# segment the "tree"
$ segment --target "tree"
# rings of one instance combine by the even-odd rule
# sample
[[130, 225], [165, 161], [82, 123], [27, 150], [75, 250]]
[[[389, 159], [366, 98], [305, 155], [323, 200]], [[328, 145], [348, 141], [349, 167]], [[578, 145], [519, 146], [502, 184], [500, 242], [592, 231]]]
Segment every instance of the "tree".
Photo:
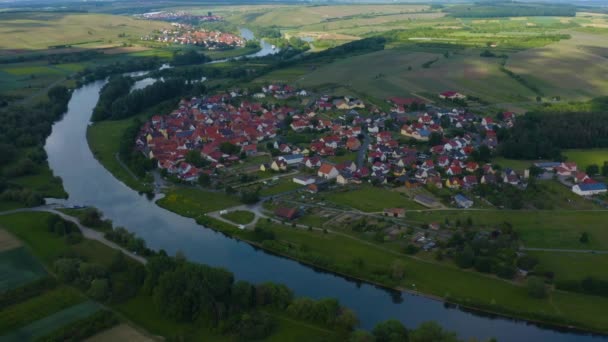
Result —
[[93, 299], [102, 301], [108, 298], [110, 288], [109, 283], [107, 279], [94, 279], [91, 283], [89, 290], [87, 291], [87, 295], [93, 298]]
[[587, 232], [583, 232], [580, 237], [579, 240], [581, 243], [585, 243], [585, 244], [589, 242], [589, 234]]
[[239, 147], [229, 142], [224, 142], [220, 144], [220, 151], [225, 154], [229, 154], [229, 155], [238, 153], [239, 149]]
[[407, 330], [402, 323], [396, 320], [388, 320], [377, 324], [374, 328], [372, 332], [377, 342], [401, 342], [408, 341], [408, 334]]
[[436, 132], [432, 132], [429, 137], [429, 145], [432, 146], [440, 145], [442, 142], [442, 136], [440, 133]]
[[349, 341], [350, 342], [374, 342], [375, 340], [373, 335], [368, 332], [364, 330], [358, 330], [350, 334]]
[[459, 342], [456, 334], [452, 332], [445, 331], [440, 325], [435, 322], [423, 322], [419, 327], [415, 329], [410, 331], [409, 338], [409, 342]]
[[209, 175], [205, 173], [201, 173], [199, 176], [198, 181], [198, 183], [202, 186], [206, 187], [210, 185], [211, 181], [211, 179]]
[[607, 177], [608, 177], [608, 161], [605, 161], [602, 167], [601, 174], [602, 172], [602, 176]]
[[466, 245], [463, 250], [463, 251], [457, 254], [456, 261], [457, 265], [462, 268], [469, 268], [473, 265], [475, 257], [475, 254], [473, 250], [470, 245]]
[[596, 164], [591, 164], [593, 165], [588, 165], [586, 168], [586, 173], [589, 175], [597, 175], [600, 173], [600, 169], [598, 165]]
[[533, 276], [528, 278], [527, 284], [527, 288], [528, 294], [530, 297], [537, 298], [545, 298], [547, 295], [547, 290], [543, 280], [542, 279], [538, 277]]

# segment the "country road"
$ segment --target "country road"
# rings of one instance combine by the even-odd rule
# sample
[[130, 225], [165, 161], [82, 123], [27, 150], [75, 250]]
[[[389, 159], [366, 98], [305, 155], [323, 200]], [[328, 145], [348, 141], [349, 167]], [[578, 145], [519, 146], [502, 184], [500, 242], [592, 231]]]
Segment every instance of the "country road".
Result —
[[103, 233], [84, 226], [79, 222], [77, 218], [70, 216], [55, 209], [55, 206], [39, 206], [41, 207], [24, 208], [0, 212], [0, 215], [7, 215], [15, 213], [32, 212], [46, 212], [55, 214], [66, 220], [76, 224], [81, 231], [84, 237], [91, 240], [95, 240], [113, 249], [122, 251], [126, 255], [139, 262], [145, 265], [148, 262], [145, 258], [133, 253], [111, 241], [110, 241], [105, 238]]

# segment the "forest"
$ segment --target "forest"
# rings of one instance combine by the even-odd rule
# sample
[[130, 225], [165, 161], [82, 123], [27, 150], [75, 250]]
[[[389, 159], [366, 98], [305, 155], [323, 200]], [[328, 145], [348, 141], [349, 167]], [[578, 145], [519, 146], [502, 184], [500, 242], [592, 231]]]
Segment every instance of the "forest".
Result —
[[[146, 108], [153, 106], [163, 101], [179, 96], [184, 95], [187, 90], [191, 89], [193, 85], [187, 84], [184, 79], [178, 78], [155, 82], [155, 83], [142, 89], [139, 89], [129, 92], [134, 82], [133, 78], [122, 76], [118, 76], [113, 78], [102, 88], [98, 103], [94, 109], [92, 117], [92, 121], [99, 121], [108, 119], [115, 120], [123, 119], [137, 114]], [[199, 92], [204, 92], [206, 88], [200, 84], [197, 88]]]
[[499, 152], [503, 157], [514, 159], [548, 159], [561, 160], [561, 149], [580, 148], [578, 149], [608, 147], [608, 117], [602, 112], [562, 112], [558, 113], [536, 112], [531, 112], [518, 118], [512, 130], [500, 132], [503, 137]]
[[30, 206], [40, 205], [43, 201], [42, 195], [10, 182], [13, 178], [36, 173], [38, 169], [46, 166], [47, 156], [43, 147], [46, 137], [50, 134], [53, 123], [60, 118], [67, 109], [67, 104], [71, 97], [70, 91], [65, 86], [54, 86], [47, 93], [48, 99], [32, 105], [16, 105], [0, 108], [0, 153], [0, 200], [18, 202]]

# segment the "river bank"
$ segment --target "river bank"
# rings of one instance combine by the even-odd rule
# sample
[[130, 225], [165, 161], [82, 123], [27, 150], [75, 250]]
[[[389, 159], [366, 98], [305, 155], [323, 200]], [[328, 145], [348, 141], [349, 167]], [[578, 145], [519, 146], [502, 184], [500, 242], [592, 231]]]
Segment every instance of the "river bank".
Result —
[[[496, 279], [474, 272], [466, 272], [459, 269], [419, 262], [405, 255], [397, 258], [389, 253], [374, 253], [364, 244], [358, 243], [335, 234], [313, 233], [275, 224], [261, 224], [262, 228], [271, 230], [275, 236], [270, 240], [259, 239], [251, 230], [242, 230], [208, 216], [194, 215], [170, 205], [160, 200], [157, 204], [180, 215], [193, 218], [202, 226], [210, 228], [282, 257], [289, 258], [324, 271], [340, 275], [356, 281], [369, 283], [396, 292], [402, 291], [421, 296], [449, 305], [455, 305], [482, 315], [523, 318], [528, 321], [567, 331], [590, 332], [601, 334], [608, 334], [605, 319], [595, 320], [595, 324], [587, 324], [594, 318], [586, 315], [582, 318], [575, 319], [551, 313], [552, 302], [572, 301], [582, 303], [589, 307], [593, 306], [602, 307], [596, 303], [600, 298], [561, 291], [553, 291], [551, 295], [556, 297], [545, 301], [528, 298], [525, 287], [515, 285], [502, 279]], [[405, 280], [390, 279], [378, 272], [390, 273], [390, 269], [382, 268], [382, 261], [393, 261], [400, 260], [405, 264]], [[338, 253], [346, 255], [349, 250], [357, 250], [361, 251], [352, 258], [348, 257], [329, 261], [327, 257], [321, 262], [317, 261], [320, 255], [335, 257]], [[363, 255], [368, 260], [376, 259], [377, 263], [367, 262], [353, 267], [352, 260]], [[451, 280], [450, 286], [440, 287], [429, 283], [448, 282]], [[321, 244], [318, 240], [327, 240], [330, 235], [332, 244]], [[422, 272], [431, 275], [430, 279], [416, 275]], [[452, 293], [443, 290], [451, 288], [461, 288]], [[301, 236], [307, 234], [314, 236], [307, 239]], [[490, 298], [483, 293], [490, 290]], [[303, 244], [307, 251], [302, 253]]]

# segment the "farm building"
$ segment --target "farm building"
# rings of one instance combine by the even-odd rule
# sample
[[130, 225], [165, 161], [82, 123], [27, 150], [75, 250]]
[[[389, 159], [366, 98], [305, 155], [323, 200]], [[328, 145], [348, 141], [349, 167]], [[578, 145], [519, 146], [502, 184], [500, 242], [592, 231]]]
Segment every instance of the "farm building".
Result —
[[603, 193], [607, 192], [607, 187], [605, 183], [584, 183], [582, 184], [573, 185], [572, 190], [575, 194], [582, 196], [589, 196]]
[[298, 211], [296, 208], [292, 208], [280, 207], [276, 209], [274, 213], [277, 217], [282, 218], [289, 220], [291, 220], [295, 219], [298, 215]]

